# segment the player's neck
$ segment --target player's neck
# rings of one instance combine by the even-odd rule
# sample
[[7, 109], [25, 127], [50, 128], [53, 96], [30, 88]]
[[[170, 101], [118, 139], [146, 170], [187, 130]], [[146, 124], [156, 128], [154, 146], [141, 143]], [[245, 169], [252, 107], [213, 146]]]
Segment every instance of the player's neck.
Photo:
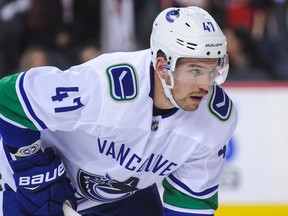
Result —
[[175, 111], [175, 109], [178, 109], [174, 107], [169, 109], [160, 109], [154, 106], [153, 107], [153, 116], [163, 115], [161, 116], [169, 114]]

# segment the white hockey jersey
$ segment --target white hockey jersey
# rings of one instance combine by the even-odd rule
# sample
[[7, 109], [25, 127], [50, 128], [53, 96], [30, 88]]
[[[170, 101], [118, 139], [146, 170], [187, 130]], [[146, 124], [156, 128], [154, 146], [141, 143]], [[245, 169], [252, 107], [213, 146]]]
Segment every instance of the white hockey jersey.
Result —
[[[72, 67], [66, 71], [62, 71], [54, 67], [44, 67], [34, 68], [26, 72], [15, 75], [6, 82], [15, 87], [15, 92], [11, 91], [1, 102], [1, 118], [6, 121], [18, 127], [28, 128], [41, 131], [41, 138], [43, 147], [52, 146], [62, 158], [69, 176], [77, 190], [78, 195], [87, 200], [78, 205], [79, 210], [103, 203], [115, 201], [129, 196], [137, 191], [159, 182], [165, 178], [168, 184], [183, 194], [199, 199], [209, 198], [216, 194], [225, 162], [225, 155], [228, 142], [236, 126], [236, 110], [231, 101], [222, 88], [216, 84], [212, 86], [210, 92], [203, 100], [197, 110], [189, 112], [179, 109], [168, 115], [153, 116], [153, 72], [151, 68], [150, 50], [134, 52], [105, 54], [84, 64]], [[15, 110], [11, 111], [12, 100], [20, 115], [15, 115]], [[166, 203], [167, 208], [177, 208], [171, 203]], [[204, 210], [213, 213], [211, 209]], [[12, 177], [9, 181], [13, 185]]]

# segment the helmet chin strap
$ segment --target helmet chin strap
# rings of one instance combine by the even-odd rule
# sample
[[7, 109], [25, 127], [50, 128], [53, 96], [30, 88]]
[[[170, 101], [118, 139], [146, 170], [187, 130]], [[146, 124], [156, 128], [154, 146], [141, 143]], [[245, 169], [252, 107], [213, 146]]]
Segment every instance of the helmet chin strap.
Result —
[[172, 92], [173, 91], [171, 91], [174, 86], [174, 78], [171, 71], [169, 66], [164, 67], [166, 70], [169, 77], [171, 81], [171, 83], [169, 86], [165, 81], [165, 80], [160, 77], [158, 73], [156, 73], [158, 77], [159, 77], [163, 87], [164, 91], [164, 92], [166, 96], [170, 101], [173, 105], [174, 107], [179, 108], [180, 108], [179, 106], [173, 97]]

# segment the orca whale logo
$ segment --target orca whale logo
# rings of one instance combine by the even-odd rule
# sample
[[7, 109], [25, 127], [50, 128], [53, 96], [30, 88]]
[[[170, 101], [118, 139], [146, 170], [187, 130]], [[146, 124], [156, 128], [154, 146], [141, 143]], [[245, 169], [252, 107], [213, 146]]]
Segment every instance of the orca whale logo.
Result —
[[176, 19], [180, 16], [179, 10], [181, 9], [175, 9], [173, 10], [172, 10], [168, 12], [167, 12], [166, 16], [166, 20], [171, 23], [173, 23], [175, 20]]
[[89, 199], [94, 201], [107, 202], [111, 202], [125, 198], [133, 194], [139, 190], [137, 186], [139, 182], [139, 178], [131, 177], [126, 180], [122, 182], [113, 179], [107, 174], [104, 176], [89, 173], [83, 170], [79, 170], [78, 177], [78, 183], [83, 194]]

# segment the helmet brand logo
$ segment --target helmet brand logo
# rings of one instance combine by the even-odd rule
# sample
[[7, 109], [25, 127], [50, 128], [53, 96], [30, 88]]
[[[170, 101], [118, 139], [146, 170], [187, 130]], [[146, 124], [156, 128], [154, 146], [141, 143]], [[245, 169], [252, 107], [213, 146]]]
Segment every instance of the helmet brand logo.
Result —
[[222, 46], [222, 43], [218, 43], [214, 44], [206, 44], [205, 47], [218, 47]]
[[181, 9], [174, 10], [176, 9], [172, 10], [168, 12], [167, 12], [166, 16], [166, 20], [171, 23], [173, 23], [175, 19], [177, 19], [180, 15], [179, 10]]

